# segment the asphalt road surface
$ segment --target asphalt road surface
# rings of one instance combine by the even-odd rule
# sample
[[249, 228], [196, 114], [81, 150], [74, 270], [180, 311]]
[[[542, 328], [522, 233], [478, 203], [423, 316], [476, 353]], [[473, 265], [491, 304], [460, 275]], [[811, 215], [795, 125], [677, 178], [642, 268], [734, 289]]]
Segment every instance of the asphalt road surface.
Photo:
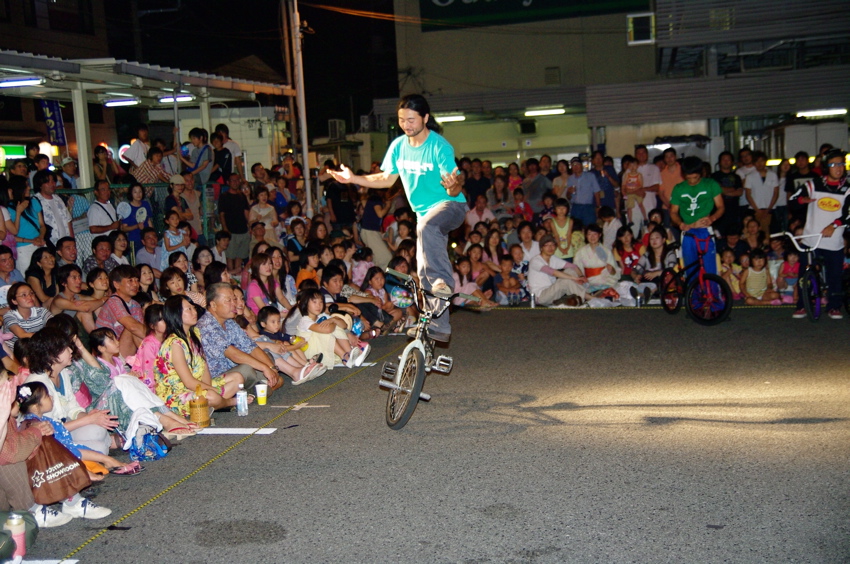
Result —
[[251, 436], [199, 436], [186, 439], [163, 461], [146, 463], [147, 470], [136, 477], [111, 477], [92, 490], [97, 502], [114, 510], [113, 516], [99, 521], [76, 520], [61, 528], [42, 531], [28, 558], [62, 558], [102, 532], [72, 556], [85, 563], [382, 562], [850, 562], [848, 478], [850, 320], [791, 320], [789, 309], [736, 309], [722, 326], [704, 329], [680, 314], [672, 318], [659, 310], [549, 310], [540, 308], [454, 314], [453, 374], [429, 376], [424, 387], [434, 400], [420, 405], [404, 430], [391, 432], [384, 422], [386, 394], [377, 387], [381, 359], [398, 355], [407, 338], [388, 336], [377, 341], [369, 360], [379, 364], [356, 371], [340, 368], [300, 387], [286, 386], [243, 419], [231, 413], [216, 414], [216, 427], [257, 427], [270, 421], [274, 434]]

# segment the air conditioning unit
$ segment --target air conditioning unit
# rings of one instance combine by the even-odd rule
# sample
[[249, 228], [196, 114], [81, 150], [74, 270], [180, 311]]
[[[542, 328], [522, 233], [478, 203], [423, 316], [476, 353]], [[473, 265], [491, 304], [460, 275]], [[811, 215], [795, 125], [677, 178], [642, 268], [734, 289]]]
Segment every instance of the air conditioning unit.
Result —
[[374, 127], [373, 122], [372, 115], [360, 115], [360, 132], [371, 132]]
[[627, 15], [627, 43], [629, 46], [640, 45], [648, 45], [655, 44], [655, 16], [653, 12], [640, 13]]
[[518, 123], [519, 131], [521, 135], [536, 135], [536, 120], [530, 119], [521, 119], [516, 123]]
[[346, 132], [345, 129], [345, 121], [338, 119], [332, 119], [328, 121], [329, 139], [333, 141], [338, 140], [344, 140]]

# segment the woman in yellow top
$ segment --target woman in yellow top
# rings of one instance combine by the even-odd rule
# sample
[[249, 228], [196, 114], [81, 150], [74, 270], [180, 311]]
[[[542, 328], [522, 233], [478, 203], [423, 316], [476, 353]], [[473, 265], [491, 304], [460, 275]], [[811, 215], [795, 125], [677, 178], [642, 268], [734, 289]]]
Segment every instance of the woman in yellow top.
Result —
[[167, 299], [163, 308], [163, 317], [166, 324], [164, 339], [155, 363], [156, 393], [171, 410], [187, 418], [189, 414], [189, 403], [198, 385], [206, 392], [206, 397], [210, 406], [216, 408], [235, 406], [236, 402], [234, 397], [240, 384], [244, 383], [244, 377], [237, 372], [228, 373], [212, 378], [208, 369], [198, 332], [195, 326], [198, 320], [197, 310], [192, 302], [184, 295], [176, 295]]

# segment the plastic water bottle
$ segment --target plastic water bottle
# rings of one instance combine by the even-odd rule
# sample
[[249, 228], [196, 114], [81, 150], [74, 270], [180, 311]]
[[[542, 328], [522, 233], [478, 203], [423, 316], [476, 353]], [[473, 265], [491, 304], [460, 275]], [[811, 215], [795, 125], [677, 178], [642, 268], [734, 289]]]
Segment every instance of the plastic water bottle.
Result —
[[26, 541], [25, 534], [26, 530], [25, 523], [22, 516], [16, 513], [10, 513], [3, 527], [5, 530], [9, 531], [15, 543], [15, 550], [12, 556], [15, 558], [26, 556]]
[[532, 308], [536, 308], [536, 297], [534, 293], [531, 293], [530, 296], [530, 307]]
[[244, 390], [244, 385], [239, 383], [239, 389], [236, 394], [236, 398], [237, 404], [236, 404], [238, 416], [248, 416], [248, 408], [247, 391]]

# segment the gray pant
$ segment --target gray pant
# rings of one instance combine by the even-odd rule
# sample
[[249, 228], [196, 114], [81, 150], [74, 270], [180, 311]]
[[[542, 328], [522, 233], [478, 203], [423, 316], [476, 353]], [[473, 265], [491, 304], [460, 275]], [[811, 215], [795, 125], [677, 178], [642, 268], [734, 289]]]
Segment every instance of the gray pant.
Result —
[[[448, 256], [448, 234], [463, 224], [468, 207], [466, 203], [446, 200], [434, 207], [423, 217], [418, 218], [417, 227], [417, 273], [424, 288], [429, 291], [434, 283], [439, 279], [445, 282], [449, 287], [453, 287], [453, 268]], [[437, 318], [433, 319], [430, 326], [435, 332], [447, 334], [451, 332], [448, 309], [444, 314]], [[429, 301], [429, 307], [434, 308], [439, 307], [441, 301], [432, 297]]]
[[554, 300], [558, 299], [566, 295], [575, 295], [583, 297], [587, 294], [582, 286], [573, 280], [558, 278], [552, 285], [539, 292], [536, 296], [537, 303], [544, 306], [549, 306], [553, 304]]

